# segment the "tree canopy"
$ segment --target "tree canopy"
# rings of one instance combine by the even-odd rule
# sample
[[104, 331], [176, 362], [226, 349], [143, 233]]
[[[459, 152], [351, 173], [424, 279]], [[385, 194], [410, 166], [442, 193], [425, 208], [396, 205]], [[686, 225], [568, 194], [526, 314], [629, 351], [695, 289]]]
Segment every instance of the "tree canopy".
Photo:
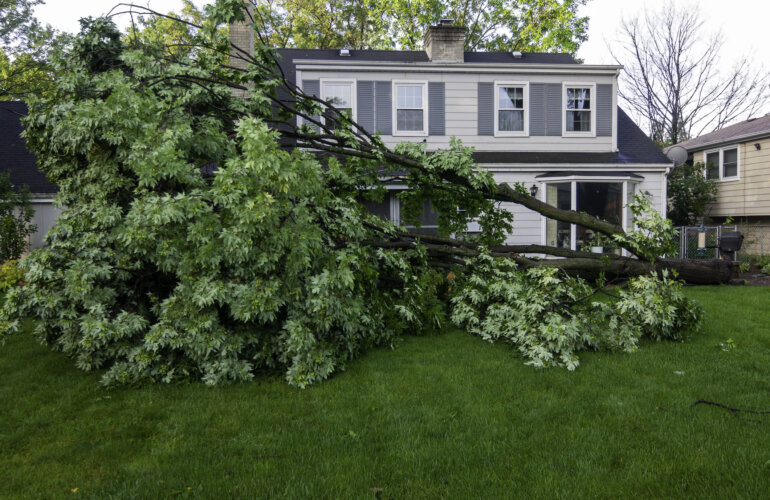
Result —
[[[55, 202], [64, 208], [44, 247], [23, 260], [24, 286], [11, 288], [0, 311], [0, 336], [17, 332], [28, 318], [34, 319], [36, 336], [73, 358], [83, 370], [103, 369], [105, 384], [198, 379], [210, 384], [249, 379], [265, 371], [281, 371], [289, 383], [301, 387], [327, 378], [372, 346], [394, 346], [401, 335], [441, 329], [448, 321], [486, 339], [510, 342], [531, 365], [577, 368], [581, 350], [634, 351], [642, 337], [678, 340], [699, 329], [701, 308], [686, 298], [659, 255], [666, 252], [674, 231], [641, 194], [632, 206], [637, 228], [631, 232], [583, 213], [557, 209], [531, 197], [523, 186], [496, 185], [492, 174], [473, 165], [469, 149], [454, 140], [449, 149], [428, 153], [422, 145], [405, 143], [391, 150], [343, 113], [325, 113], [335, 107], [303, 92], [276, 72], [276, 56], [263, 32], [258, 33], [255, 55], [231, 46], [222, 26], [246, 20], [241, 0], [218, 0], [190, 34], [196, 50], [176, 55], [157, 37], [122, 37], [109, 19], [85, 20], [81, 34], [52, 62], [60, 76], [52, 95], [30, 101], [26, 138], [44, 173], [61, 188]], [[503, 243], [514, 222], [500, 201], [520, 203], [553, 218], [582, 225], [609, 236], [639, 259], [538, 246], [513, 247]], [[367, 212], [364, 201], [381, 199], [389, 182], [403, 183], [402, 202], [416, 208], [429, 201], [439, 212], [439, 235], [423, 235]], [[484, 228], [479, 235], [463, 234], [472, 219]], [[223, 53], [246, 62], [245, 69], [223, 62]], [[566, 257], [562, 260], [533, 258], [533, 253]], [[296, 126], [289, 118], [298, 116], [308, 123]], [[587, 269], [597, 280], [587, 281], [581, 276]], [[278, 87], [292, 98], [278, 99]], [[419, 226], [412, 209], [405, 216]]]
[[428, 26], [436, 24], [442, 19], [453, 19], [456, 24], [467, 27], [466, 50], [549, 52], [576, 53], [579, 46], [587, 37], [588, 18], [577, 15], [578, 8], [588, 0], [478, 0], [468, 1], [446, 0], [265, 0], [257, 3], [258, 18], [270, 42], [277, 47], [379, 49], [418, 50], [422, 48], [423, 36]]
[[47, 60], [48, 54], [55, 45], [55, 33], [51, 26], [42, 26], [33, 15], [33, 8], [43, 0], [0, 0], [0, 100], [24, 98], [29, 95], [43, 93], [50, 87], [53, 79]]

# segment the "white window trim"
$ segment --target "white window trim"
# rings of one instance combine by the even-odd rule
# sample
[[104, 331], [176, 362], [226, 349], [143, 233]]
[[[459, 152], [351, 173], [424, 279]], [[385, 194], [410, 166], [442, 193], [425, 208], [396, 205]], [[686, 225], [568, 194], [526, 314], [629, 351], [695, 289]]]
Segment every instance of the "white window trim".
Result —
[[[703, 163], [706, 167], [704, 170], [704, 176], [708, 179], [708, 165], [706, 161], [707, 155], [714, 153], [719, 153], [719, 163], [718, 168], [719, 174], [718, 178], [712, 180], [716, 182], [732, 182], [740, 180], [741, 168], [741, 148], [739, 144], [707, 150], [703, 151]], [[737, 167], [737, 176], [724, 177], [724, 150], [736, 149], [737, 153], [736, 157]]]
[[[428, 82], [425, 80], [394, 80], [392, 83], [392, 130], [393, 136], [428, 136], [428, 123], [429, 119], [428, 98]], [[423, 131], [399, 131], [397, 118], [398, 102], [398, 98], [397, 87], [400, 85], [422, 85], [423, 97]], [[402, 108], [405, 109], [418, 109], [416, 108]]]
[[[319, 83], [320, 87], [319, 91], [321, 95], [320, 97], [325, 103], [327, 98], [325, 94], [325, 84], [349, 84], [351, 87], [351, 109], [352, 119], [355, 123], [357, 120], [357, 96], [356, 79], [320, 79]], [[321, 119], [325, 120], [322, 113]]]
[[[562, 137], [596, 137], [596, 83], [574, 82], [562, 82]], [[567, 131], [566, 126], [567, 121], [566, 116], [567, 111], [581, 111], [579, 110], [567, 110], [567, 88], [587, 88], [591, 90], [591, 96], [590, 100], [591, 104], [590, 112], [591, 118], [591, 130], [587, 132]]]
[[[515, 81], [494, 81], [494, 137], [529, 137], [529, 82]], [[519, 87], [523, 88], [523, 131], [499, 131], [499, 88], [505, 88], [507, 87]]]

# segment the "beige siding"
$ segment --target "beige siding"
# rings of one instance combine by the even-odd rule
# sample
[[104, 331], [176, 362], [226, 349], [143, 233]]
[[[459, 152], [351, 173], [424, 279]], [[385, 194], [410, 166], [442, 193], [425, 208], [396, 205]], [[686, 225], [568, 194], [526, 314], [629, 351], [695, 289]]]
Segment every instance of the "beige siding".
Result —
[[[718, 181], [718, 189], [717, 201], [710, 211], [709, 216], [720, 217], [730, 216], [735, 217], [770, 215], [770, 138], [759, 140], [753, 140], [739, 145], [739, 178], [735, 180]], [[695, 153], [695, 160], [705, 162], [705, 151]], [[757, 150], [754, 144], [760, 144], [761, 149]]]

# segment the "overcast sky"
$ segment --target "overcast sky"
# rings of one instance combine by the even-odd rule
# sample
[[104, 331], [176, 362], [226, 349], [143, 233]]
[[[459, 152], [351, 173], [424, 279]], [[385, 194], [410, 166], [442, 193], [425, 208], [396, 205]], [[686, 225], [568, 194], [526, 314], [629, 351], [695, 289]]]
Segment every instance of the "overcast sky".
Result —
[[[696, 0], [674, 0], [679, 4], [700, 10], [709, 30], [722, 29], [725, 36], [725, 49], [722, 56], [727, 63], [743, 54], [750, 55], [756, 62], [767, 66], [770, 62], [770, 44], [767, 39], [770, 16], [770, 0]], [[601, 64], [613, 62], [607, 47], [616, 37], [618, 25], [623, 17], [632, 18], [639, 15], [645, 8], [657, 9], [667, 4], [667, 0], [590, 0], [581, 12], [590, 18], [589, 37], [577, 54], [587, 63]], [[65, 31], [76, 32], [79, 28], [78, 21], [79, 17], [96, 16], [106, 13], [117, 3], [109, 0], [47, 0], [45, 4], [36, 8], [37, 17], [43, 22]], [[166, 12], [180, 8], [182, 0], [139, 0], [134, 3], [148, 5], [155, 10]], [[209, 0], [194, 0], [195, 5], [201, 6]], [[125, 19], [118, 24], [125, 25], [127, 16], [121, 16]]]

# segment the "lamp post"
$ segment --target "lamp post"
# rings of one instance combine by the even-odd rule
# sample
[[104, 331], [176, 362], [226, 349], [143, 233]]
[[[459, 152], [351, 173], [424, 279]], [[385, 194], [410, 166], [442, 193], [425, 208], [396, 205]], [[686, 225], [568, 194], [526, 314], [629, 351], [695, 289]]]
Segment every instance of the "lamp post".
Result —
[[706, 258], [706, 232], [705, 234], [706, 229], [702, 221], [702, 223], [698, 229], [698, 246], [696, 252], [696, 258], [702, 259]]

